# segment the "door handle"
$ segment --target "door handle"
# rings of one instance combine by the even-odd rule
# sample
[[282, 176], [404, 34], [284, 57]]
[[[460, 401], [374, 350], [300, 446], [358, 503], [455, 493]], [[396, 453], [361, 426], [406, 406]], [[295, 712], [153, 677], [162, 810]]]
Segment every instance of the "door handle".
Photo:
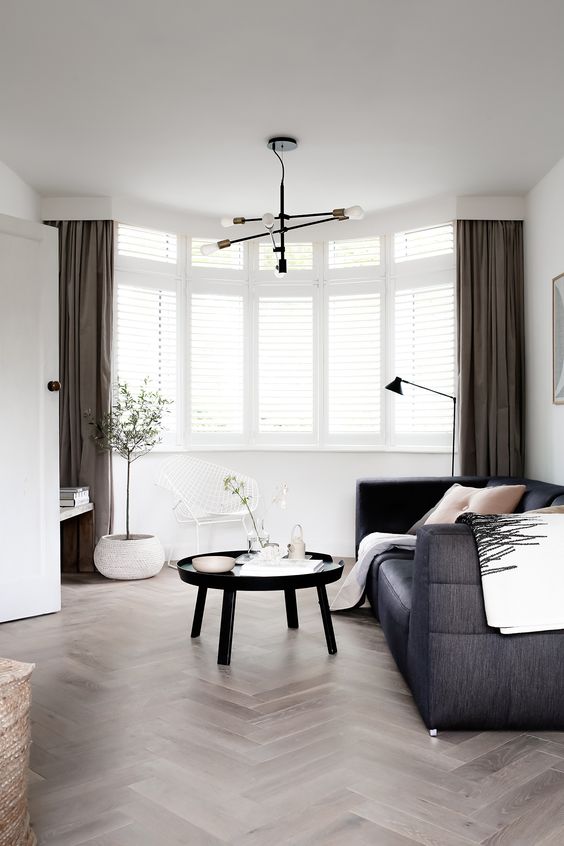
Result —
[[61, 387], [61, 383], [57, 380], [51, 380], [50, 382], [49, 380], [47, 387], [49, 391], [53, 392], [57, 392], [59, 391]]

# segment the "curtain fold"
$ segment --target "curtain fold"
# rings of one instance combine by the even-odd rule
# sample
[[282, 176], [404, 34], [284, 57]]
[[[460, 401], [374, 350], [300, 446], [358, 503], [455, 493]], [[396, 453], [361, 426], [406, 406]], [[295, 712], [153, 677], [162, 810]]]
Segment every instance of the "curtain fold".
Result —
[[59, 230], [59, 358], [61, 387], [60, 400], [60, 485], [88, 485], [95, 508], [95, 530], [97, 538], [112, 531], [113, 518], [111, 455], [98, 449], [90, 437], [91, 430], [85, 416], [90, 410], [96, 418], [110, 410], [112, 393], [111, 376], [111, 353], [113, 310], [113, 221], [59, 221], [50, 223]]
[[461, 474], [521, 476], [524, 468], [524, 274], [522, 221], [481, 221], [459, 220], [457, 224], [457, 291], [459, 390], [459, 453]]

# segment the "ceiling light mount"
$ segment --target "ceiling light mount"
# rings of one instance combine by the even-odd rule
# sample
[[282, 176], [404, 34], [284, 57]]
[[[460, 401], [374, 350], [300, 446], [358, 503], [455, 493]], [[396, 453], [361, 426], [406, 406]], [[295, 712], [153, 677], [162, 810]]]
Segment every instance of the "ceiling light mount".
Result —
[[296, 138], [285, 136], [276, 136], [269, 139], [267, 143], [268, 148], [276, 152], [285, 153], [296, 149], [298, 145]]
[[[209, 255], [219, 250], [227, 248], [233, 244], [265, 237], [271, 237], [273, 251], [278, 258], [275, 273], [278, 277], [287, 275], [287, 260], [285, 256], [285, 236], [287, 232], [335, 220], [362, 219], [364, 212], [360, 206], [356, 206], [336, 208], [331, 211], [319, 213], [310, 213], [290, 215], [285, 212], [285, 174], [283, 154], [296, 149], [298, 145], [297, 140], [290, 136], [274, 136], [269, 139], [267, 143], [268, 148], [273, 151], [280, 163], [282, 171], [280, 187], [279, 212], [277, 216], [268, 212], [258, 217], [247, 218], [243, 216], [221, 218], [222, 226], [227, 227], [244, 224], [250, 222], [261, 222], [266, 230], [258, 234], [234, 239], [225, 239], [215, 242], [204, 244], [201, 249], [202, 254]], [[290, 226], [286, 223], [292, 219], [317, 218], [303, 223], [295, 224]], [[278, 244], [274, 235], [279, 235]], [[279, 228], [274, 228], [277, 221]]]

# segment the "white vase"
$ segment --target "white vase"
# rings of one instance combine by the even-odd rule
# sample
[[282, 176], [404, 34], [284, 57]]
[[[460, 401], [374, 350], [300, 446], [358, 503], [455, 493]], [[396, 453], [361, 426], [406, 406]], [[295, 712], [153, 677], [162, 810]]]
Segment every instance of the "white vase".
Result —
[[127, 539], [125, 535], [115, 534], [101, 537], [94, 551], [94, 564], [101, 574], [110, 579], [131, 580], [148, 578], [157, 574], [162, 568], [165, 558], [163, 547], [157, 537], [152, 535], [136, 534]]

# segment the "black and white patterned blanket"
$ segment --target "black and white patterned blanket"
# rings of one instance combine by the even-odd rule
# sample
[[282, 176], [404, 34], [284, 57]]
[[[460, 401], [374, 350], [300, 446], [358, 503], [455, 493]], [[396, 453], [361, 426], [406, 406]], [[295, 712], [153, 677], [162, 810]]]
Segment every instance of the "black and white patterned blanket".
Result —
[[544, 514], [480, 515], [468, 513], [459, 517], [457, 522], [467, 524], [472, 532], [477, 546], [486, 614], [488, 625], [498, 628], [504, 634], [560, 629], [564, 629], [564, 517], [560, 514]]

